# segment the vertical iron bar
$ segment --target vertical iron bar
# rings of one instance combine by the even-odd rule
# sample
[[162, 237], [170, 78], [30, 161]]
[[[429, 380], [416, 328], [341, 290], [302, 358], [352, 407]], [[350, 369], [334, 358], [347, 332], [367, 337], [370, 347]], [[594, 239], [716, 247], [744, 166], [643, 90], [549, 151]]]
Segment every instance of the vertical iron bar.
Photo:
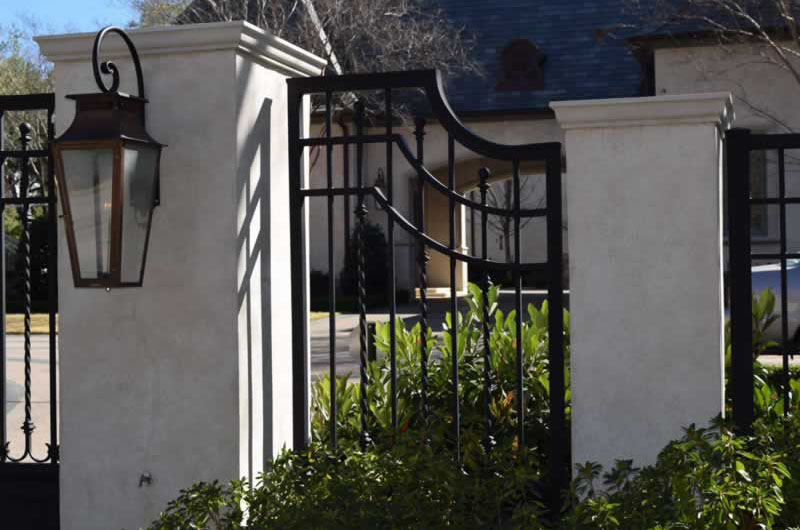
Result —
[[[57, 210], [54, 171], [52, 156], [48, 155], [47, 160], [48, 168], [47, 172], [48, 226], [48, 297], [49, 319], [49, 371], [50, 393], [50, 443], [48, 453], [51, 463], [57, 463], [59, 459], [58, 432], [58, 404], [57, 355], [57, 328], [56, 318], [58, 302], [57, 283]], [[54, 110], [51, 106], [48, 110], [47, 140], [48, 144], [54, 137]]]
[[[345, 235], [344, 246], [344, 255], [349, 257], [351, 250], [350, 240], [351, 238], [351, 227], [350, 220], [351, 212], [350, 207], [351, 205], [349, 193], [343, 196], [343, 230]], [[342, 146], [343, 184], [344, 188], [350, 188], [350, 145], [346, 144]], [[349, 137], [349, 129], [343, 116], [340, 119], [339, 123], [343, 137]]]
[[732, 353], [730, 381], [734, 422], [740, 432], [747, 433], [751, 431], [754, 415], [753, 390], [752, 310], [750, 226], [751, 220], [749, 199], [750, 195], [750, 131], [746, 129], [733, 129], [726, 132], [726, 149], [728, 180], [729, 260], [731, 345]]
[[310, 437], [309, 424], [308, 377], [306, 306], [305, 245], [306, 229], [304, 221], [305, 201], [301, 193], [303, 186], [302, 150], [300, 146], [302, 96], [289, 79], [287, 96], [288, 114], [288, 128], [289, 144], [288, 149], [290, 188], [290, 243], [292, 298], [292, 368], [293, 390], [293, 445], [296, 450], [307, 447]]
[[546, 190], [548, 258], [548, 355], [550, 394], [549, 398], [551, 435], [550, 458], [550, 473], [552, 478], [551, 499], [554, 518], [560, 513], [561, 492], [566, 488], [569, 480], [565, 468], [565, 458], [564, 449], [568, 443], [565, 413], [565, 387], [563, 305], [563, 247], [561, 178], [562, 172], [560, 147], [549, 156], [546, 163]]
[[[396, 431], [398, 426], [397, 407], [397, 379], [396, 356], [396, 288], [395, 265], [395, 247], [394, 218], [387, 214], [387, 224], [389, 255], [389, 273], [388, 283], [390, 310], [390, 381], [391, 403], [391, 421], [393, 430]], [[393, 206], [393, 144], [390, 139], [386, 144], [386, 162], [387, 196], [389, 205]], [[386, 135], [390, 138], [393, 132], [392, 113], [392, 89], [385, 89], [385, 109]]]
[[[334, 231], [334, 197], [331, 191], [333, 187], [333, 144], [329, 142], [326, 148], [326, 181], [328, 192], [327, 202], [328, 232], [328, 277], [329, 343], [330, 424], [331, 446], [335, 448], [337, 444], [337, 432], [336, 351], [336, 276], [334, 270], [335, 238]], [[327, 90], [325, 117], [326, 137], [330, 140], [332, 136], [332, 93]]]
[[[429, 411], [427, 394], [428, 372], [428, 350], [427, 338], [429, 326], [428, 319], [427, 284], [427, 264], [429, 257], [424, 243], [420, 240], [418, 244], [417, 255], [419, 274], [419, 299], [421, 316], [420, 323], [420, 343], [421, 355], [420, 359], [421, 377], [421, 403], [423, 420], [427, 421]], [[425, 194], [424, 179], [420, 172], [417, 182], [417, 227], [420, 233], [425, 233]], [[415, 120], [415, 131], [417, 160], [421, 166], [424, 162], [424, 141], [426, 120], [418, 116]]]
[[523, 381], [523, 358], [524, 352], [523, 348], [522, 317], [522, 287], [521, 264], [520, 219], [520, 189], [519, 160], [513, 160], [512, 178], [514, 201], [513, 212], [515, 253], [514, 258], [514, 270], [516, 325], [516, 401], [518, 428], [518, 441], [519, 447], [525, 447], [525, 401]]
[[[487, 452], [490, 450], [492, 442], [492, 431], [491, 398], [492, 394], [491, 381], [490, 327], [489, 322], [490, 315], [489, 298], [489, 292], [491, 284], [491, 279], [488, 268], [484, 268], [483, 274], [482, 291], [483, 304], [482, 321], [483, 346], [484, 354], [483, 358], [484, 366], [484, 394], [485, 436], [484, 445]], [[481, 215], [481, 257], [485, 262], [488, 258], [488, 214], [482, 210]], [[485, 207], [487, 203], [487, 195], [489, 187], [488, 181], [490, 174], [488, 168], [481, 168], [479, 172], [480, 181], [479, 185], [481, 205]]]
[[[471, 255], [475, 255], [476, 241], [475, 242], [476, 234], [476, 230], [475, 226], [476, 222], [476, 212], [474, 208], [470, 208], [470, 239], [469, 237], [470, 246], [473, 250]], [[475, 192], [470, 190], [470, 195], [469, 197], [472, 202], [475, 202]]]
[[[24, 383], [25, 415], [22, 429], [25, 435], [25, 451], [27, 455], [32, 455], [32, 435], [35, 429], [35, 425], [32, 419], [31, 335], [31, 259], [30, 228], [30, 205], [26, 202], [21, 208], [22, 235], [21, 242], [24, 260], [24, 291], [23, 295], [24, 305]], [[24, 155], [21, 159], [21, 178], [19, 196], [23, 199], [27, 198], [29, 183], [29, 167], [30, 159]], [[22, 152], [27, 151], [31, 140], [31, 126], [23, 122], [19, 127]]]
[[[6, 283], [5, 238], [5, 226], [4, 219], [5, 203], [0, 200], [0, 462], [4, 462], [6, 458], [6, 441], [7, 437], [6, 428], [6, 339], [5, 331], [6, 327], [6, 303], [5, 299]], [[0, 159], [0, 198], [5, 197], [5, 166], [4, 159]], [[4, 150], [4, 142], [5, 124], [4, 111], [0, 108], [0, 151]]]
[[[451, 319], [450, 334], [451, 362], [453, 393], [453, 418], [454, 442], [456, 461], [460, 463], [460, 418], [458, 358], [458, 308], [456, 274], [456, 258], [450, 255], [450, 311]], [[452, 135], [448, 135], [448, 188], [450, 192], [449, 199], [449, 248], [456, 250], [456, 231], [455, 200], [453, 196], [455, 192], [455, 154], [454, 139]]]
[[782, 376], [784, 417], [788, 417], [789, 409], [789, 357], [788, 350], [789, 346], [788, 331], [788, 307], [787, 272], [787, 260], [785, 255], [787, 251], [787, 242], [786, 219], [785, 162], [784, 149], [778, 149], [778, 158], [779, 183], [780, 249], [781, 258], [780, 262], [781, 292], [781, 324]]
[[[356, 174], [358, 191], [358, 203], [355, 214], [358, 220], [356, 269], [357, 283], [357, 302], [359, 313], [359, 329], [360, 345], [359, 349], [360, 383], [360, 406], [361, 440], [362, 448], [366, 448], [370, 441], [367, 429], [367, 415], [368, 411], [367, 392], [368, 385], [367, 362], [367, 352], [368, 330], [366, 315], [365, 266], [365, 251], [364, 234], [366, 218], [368, 211], [364, 201], [363, 182], [363, 144], [360, 140], [356, 145]], [[360, 138], [363, 134], [364, 118], [364, 105], [359, 101], [356, 105], [356, 136]]]

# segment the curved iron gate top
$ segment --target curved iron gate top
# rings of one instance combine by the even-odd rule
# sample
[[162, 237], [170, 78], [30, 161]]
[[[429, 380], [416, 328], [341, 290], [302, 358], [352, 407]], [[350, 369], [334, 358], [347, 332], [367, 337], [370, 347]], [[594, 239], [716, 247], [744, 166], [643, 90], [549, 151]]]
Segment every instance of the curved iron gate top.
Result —
[[[305, 447], [309, 439], [309, 370], [307, 294], [305, 204], [308, 197], [327, 197], [328, 226], [329, 305], [331, 396], [336, 396], [335, 355], [335, 332], [336, 284], [334, 266], [333, 200], [335, 196], [355, 197], [357, 205], [354, 212], [359, 226], [363, 228], [367, 212], [364, 198], [371, 195], [387, 217], [391, 388], [392, 426], [397, 429], [397, 407], [395, 263], [395, 224], [416, 240], [422, 336], [426, 336], [428, 327], [427, 274], [428, 248], [450, 259], [450, 315], [457, 315], [456, 262], [478, 265], [484, 272], [482, 284], [484, 299], [490, 284], [489, 272], [511, 272], [514, 278], [516, 318], [516, 407], [519, 444], [525, 444], [522, 326], [522, 273], [542, 267], [540, 263], [522, 263], [521, 256], [520, 220], [537, 216], [547, 220], [547, 275], [549, 311], [550, 456], [551, 493], [556, 497], [566, 484], [565, 459], [568, 440], [565, 428], [562, 275], [562, 251], [561, 146], [559, 142], [505, 146], [479, 137], [461, 123], [445, 100], [441, 74], [431, 70], [288, 79], [292, 286], [294, 446]], [[447, 185], [436, 179], [424, 165], [425, 118], [415, 118], [415, 151], [394, 131], [393, 92], [403, 89], [422, 89], [432, 114], [447, 133]], [[484, 157], [512, 163], [513, 207], [508, 209], [487, 205], [490, 172], [481, 169], [479, 177], [480, 203], [456, 192], [455, 142]], [[382, 115], [385, 129], [384, 134], [364, 134], [365, 116], [364, 106], [356, 102], [354, 135], [332, 137], [332, 118], [334, 94], [378, 91], [383, 93]], [[359, 312], [361, 400], [360, 404], [362, 444], [370, 442], [367, 430], [367, 326], [365, 305], [364, 242], [359, 229], [356, 233], [357, 305]], [[416, 174], [415, 196], [417, 219], [410, 220], [394, 207], [393, 159], [395, 146]], [[514, 224], [514, 261], [509, 263], [490, 260], [487, 255], [487, 215], [510, 217]], [[523, 210], [520, 203], [520, 163], [529, 161], [543, 161], [546, 175], [546, 207]], [[478, 257], [458, 250], [455, 229], [455, 208], [458, 203], [481, 213], [482, 252]], [[424, 203], [426, 186], [447, 198], [449, 206], [449, 240], [447, 244], [434, 239], [425, 229]], [[363, 171], [363, 147], [370, 144], [386, 145], [386, 192], [374, 186], [365, 186]], [[356, 146], [356, 186], [333, 187], [333, 146]], [[304, 137], [301, 128], [303, 97], [310, 95], [324, 99], [325, 137], [318, 138]], [[325, 188], [306, 188], [303, 179], [303, 149], [314, 146], [325, 148]], [[452, 357], [453, 410], [455, 454], [460, 459], [460, 406], [458, 396], [458, 355]], [[491, 434], [492, 425], [489, 407], [489, 339], [488, 318], [484, 318], [485, 407], [487, 440]], [[427, 345], [421, 341], [421, 390], [423, 414], [427, 412]], [[331, 399], [330, 441], [336, 445], [336, 399]]]

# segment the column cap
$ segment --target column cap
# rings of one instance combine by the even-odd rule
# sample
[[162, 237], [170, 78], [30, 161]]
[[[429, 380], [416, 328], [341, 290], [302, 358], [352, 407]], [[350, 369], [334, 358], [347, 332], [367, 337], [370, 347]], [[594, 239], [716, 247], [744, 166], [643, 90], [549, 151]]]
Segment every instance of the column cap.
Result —
[[[234, 50], [256, 61], [290, 76], [319, 76], [326, 64], [325, 60], [254, 25], [243, 21], [234, 21], [154, 27], [127, 30], [140, 55], [144, 56], [226, 50]], [[90, 61], [95, 32], [40, 36], [34, 37], [43, 55], [51, 62], [78, 61]], [[122, 40], [111, 35], [103, 42], [102, 59], [130, 57]]]
[[714, 92], [695, 94], [655, 96], [650, 97], [579, 100], [553, 102], [549, 105], [555, 112], [557, 121], [563, 130], [645, 126], [655, 126], [689, 124], [701, 124], [718, 125], [728, 129], [734, 120], [732, 95], [727, 92]]

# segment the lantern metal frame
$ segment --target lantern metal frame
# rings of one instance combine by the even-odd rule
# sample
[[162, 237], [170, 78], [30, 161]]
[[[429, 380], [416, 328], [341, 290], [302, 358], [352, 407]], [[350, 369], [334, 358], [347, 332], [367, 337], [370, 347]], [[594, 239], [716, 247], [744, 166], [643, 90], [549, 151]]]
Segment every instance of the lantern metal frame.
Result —
[[[121, 28], [110, 26], [99, 31], [93, 45], [92, 62], [95, 81], [101, 93], [68, 95], [67, 98], [75, 101], [76, 109], [74, 121], [64, 133], [52, 143], [54, 165], [62, 209], [73, 279], [75, 287], [95, 287], [99, 288], [140, 287], [143, 283], [154, 210], [160, 203], [160, 158], [163, 145], [152, 138], [145, 128], [145, 108], [148, 101], [145, 97], [142, 71], [138, 53], [129, 36]], [[111, 211], [108, 258], [108, 274], [94, 278], [82, 276], [69, 192], [68, 178], [65, 174], [63, 155], [68, 150], [108, 149], [113, 153], [111, 183]], [[123, 224], [124, 192], [124, 152], [126, 148], [139, 145], [155, 149], [155, 162], [152, 194], [153, 202], [149, 209], [138, 277], [136, 281], [122, 281]], [[138, 97], [119, 92], [119, 70], [112, 61], [99, 62], [99, 53], [103, 39], [110, 33], [116, 33], [123, 39], [130, 53], [137, 78]], [[112, 76], [111, 86], [107, 88], [100, 73]]]

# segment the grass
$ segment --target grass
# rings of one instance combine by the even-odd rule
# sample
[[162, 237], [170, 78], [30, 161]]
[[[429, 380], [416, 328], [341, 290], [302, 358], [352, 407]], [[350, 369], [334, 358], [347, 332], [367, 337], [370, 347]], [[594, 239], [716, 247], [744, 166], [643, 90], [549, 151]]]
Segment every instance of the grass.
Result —
[[[36, 334], [45, 334], [49, 333], [49, 314], [35, 313], [31, 315], [31, 333]], [[6, 314], [6, 334], [24, 334], [24, 314]]]
[[328, 317], [329, 313], [324, 311], [311, 311], [310, 314], [310, 320], [318, 320], [323, 319]]

